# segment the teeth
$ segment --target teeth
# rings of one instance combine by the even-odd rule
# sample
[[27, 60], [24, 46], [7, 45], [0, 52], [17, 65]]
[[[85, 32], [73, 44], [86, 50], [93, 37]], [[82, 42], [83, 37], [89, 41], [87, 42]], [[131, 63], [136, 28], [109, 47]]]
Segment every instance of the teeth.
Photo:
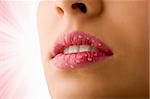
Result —
[[68, 47], [64, 49], [64, 53], [68, 53], [69, 47]]
[[68, 49], [68, 53], [70, 53], [79, 52], [79, 47], [77, 46], [70, 46]]
[[97, 52], [97, 49], [93, 47], [91, 50], [92, 51]]
[[76, 46], [70, 46], [64, 49], [64, 53], [73, 53], [78, 52], [91, 51], [97, 52], [97, 49], [88, 45], [82, 45], [78, 46], [74, 45]]
[[79, 47], [79, 52], [88, 51], [90, 51], [91, 47], [87, 45], [82, 45], [80, 46]]

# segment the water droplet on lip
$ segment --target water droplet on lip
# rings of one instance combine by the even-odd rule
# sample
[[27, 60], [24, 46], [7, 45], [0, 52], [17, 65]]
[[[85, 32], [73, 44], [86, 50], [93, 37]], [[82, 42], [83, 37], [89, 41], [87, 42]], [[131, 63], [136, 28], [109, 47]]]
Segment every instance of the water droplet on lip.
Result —
[[81, 40], [82, 36], [81, 35], [78, 36]]
[[97, 53], [95, 53], [94, 56], [97, 56]]
[[87, 39], [88, 40], [89, 40], [88, 36]]
[[99, 46], [103, 45], [99, 43], [98, 46]]
[[75, 37], [72, 39], [75, 41], [78, 39]]
[[80, 55], [77, 57], [80, 59], [83, 57]]
[[80, 63], [80, 60], [77, 60], [74, 62], [79, 63]]
[[72, 65], [69, 66], [72, 68], [74, 68], [74, 66]]
[[92, 40], [92, 42], [95, 42], [95, 40]]
[[87, 56], [87, 54], [84, 55]]
[[88, 61], [92, 61], [92, 58], [88, 58]]

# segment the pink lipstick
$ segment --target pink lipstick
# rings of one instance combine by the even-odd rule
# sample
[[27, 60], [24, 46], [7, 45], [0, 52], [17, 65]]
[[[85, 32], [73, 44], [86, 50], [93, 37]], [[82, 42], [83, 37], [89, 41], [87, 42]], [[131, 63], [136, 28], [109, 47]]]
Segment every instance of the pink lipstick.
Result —
[[52, 55], [53, 57], [52, 62], [53, 60], [54, 66], [55, 66], [59, 68], [64, 69], [80, 68], [90, 66], [87, 64], [98, 62], [100, 62], [104, 60], [109, 58], [109, 57], [113, 55], [113, 53], [111, 49], [105, 44], [94, 36], [84, 32], [76, 31], [74, 32], [68, 33], [64, 33], [58, 37], [58, 38], [55, 43], [54, 48], [52, 51]]

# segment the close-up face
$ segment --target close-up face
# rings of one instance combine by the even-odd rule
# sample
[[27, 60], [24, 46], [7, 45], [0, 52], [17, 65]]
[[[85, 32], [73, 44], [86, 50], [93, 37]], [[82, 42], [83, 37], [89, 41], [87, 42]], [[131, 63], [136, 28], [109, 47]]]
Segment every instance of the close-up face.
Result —
[[40, 2], [38, 10], [38, 26], [41, 48], [41, 52], [44, 70], [50, 95], [55, 99], [97, 99], [112, 98], [116, 99], [116, 97], [148, 97], [148, 78], [149, 68], [148, 61], [149, 56], [148, 51], [149, 51], [148, 42], [148, 0], [45, 0]]

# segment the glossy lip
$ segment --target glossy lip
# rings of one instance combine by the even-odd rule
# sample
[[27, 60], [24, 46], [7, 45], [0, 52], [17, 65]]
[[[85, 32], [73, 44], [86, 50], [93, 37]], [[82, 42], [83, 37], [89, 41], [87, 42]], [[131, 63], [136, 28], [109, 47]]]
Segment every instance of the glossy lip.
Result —
[[[62, 33], [57, 39], [54, 45], [54, 47], [52, 51], [52, 60], [55, 66], [62, 69], [70, 69], [75, 68], [88, 67], [87, 63], [88, 64], [91, 63], [100, 62], [104, 60], [113, 55], [113, 53], [111, 49], [105, 44], [94, 36], [84, 32], [78, 31], [73, 31], [75, 32], [67, 33]], [[87, 51], [82, 52], [70, 53], [64, 54], [63, 52], [65, 48], [73, 45], [89, 45], [97, 49], [98, 50], [97, 52]]]

